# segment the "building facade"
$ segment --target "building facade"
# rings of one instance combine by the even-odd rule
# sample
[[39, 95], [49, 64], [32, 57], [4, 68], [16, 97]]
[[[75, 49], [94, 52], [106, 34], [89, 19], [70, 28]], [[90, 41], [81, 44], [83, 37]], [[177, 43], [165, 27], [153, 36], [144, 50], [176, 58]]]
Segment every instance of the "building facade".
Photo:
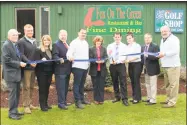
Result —
[[182, 65], [186, 65], [186, 3], [184, 2], [122, 2], [0, 2], [0, 12], [1, 16], [0, 21], [1, 25], [0, 30], [0, 40], [3, 41], [7, 38], [7, 31], [12, 28], [16, 28], [21, 33], [19, 37], [23, 37], [23, 26], [28, 23], [32, 24], [34, 27], [35, 35], [34, 35], [38, 42], [40, 40], [41, 36], [45, 34], [50, 34], [54, 43], [58, 38], [58, 33], [60, 29], [66, 29], [68, 32], [68, 38], [69, 42], [77, 37], [77, 33], [81, 27], [87, 27], [88, 35], [87, 39], [91, 47], [93, 45], [92, 38], [96, 35], [102, 35], [104, 38], [104, 46], [106, 46], [113, 41], [113, 34], [116, 30], [122, 32], [123, 36], [123, 42], [126, 43], [125, 34], [129, 31], [134, 32], [137, 43], [143, 45], [144, 41], [144, 34], [148, 32], [153, 35], [153, 41], [158, 44], [160, 44], [161, 35], [160, 37], [159, 27], [164, 23], [170, 25], [173, 29], [175, 35], [179, 37], [180, 41], [181, 53], [181, 61]]

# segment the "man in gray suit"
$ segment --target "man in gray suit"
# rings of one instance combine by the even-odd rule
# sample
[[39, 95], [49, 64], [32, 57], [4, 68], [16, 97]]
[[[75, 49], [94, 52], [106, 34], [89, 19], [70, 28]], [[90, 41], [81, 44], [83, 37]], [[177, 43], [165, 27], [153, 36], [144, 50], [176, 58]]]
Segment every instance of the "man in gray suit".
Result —
[[9, 100], [9, 118], [12, 119], [17, 120], [21, 119], [21, 115], [23, 115], [23, 113], [19, 113], [17, 108], [18, 108], [20, 94], [20, 90], [21, 72], [21, 67], [25, 67], [26, 65], [27, 64], [21, 61], [22, 57], [20, 54], [18, 49], [16, 43], [18, 40], [18, 31], [15, 29], [10, 29], [8, 32], [8, 40], [3, 44], [2, 51], [2, 57], [3, 71], [4, 79], [6, 82], [8, 86], [9, 94], [8, 96]]

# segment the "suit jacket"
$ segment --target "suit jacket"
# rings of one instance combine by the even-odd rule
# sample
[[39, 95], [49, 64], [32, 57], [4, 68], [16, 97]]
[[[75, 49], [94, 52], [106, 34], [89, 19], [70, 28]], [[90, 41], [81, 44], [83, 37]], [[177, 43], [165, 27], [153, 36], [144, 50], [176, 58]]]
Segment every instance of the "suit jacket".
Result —
[[22, 56], [19, 57], [16, 53], [16, 50], [12, 42], [8, 40], [6, 41], [5, 42], [2, 47], [2, 56], [3, 72], [3, 76], [5, 81], [8, 82], [20, 82], [21, 80], [21, 71], [20, 62], [22, 58]]
[[56, 74], [63, 75], [69, 75], [71, 72], [72, 63], [68, 60], [67, 59], [66, 54], [68, 49], [67, 49], [63, 43], [64, 42], [62, 42], [59, 40], [57, 40], [56, 43], [53, 44], [52, 54], [52, 58], [55, 59], [63, 58], [65, 61], [62, 65], [60, 62], [61, 61], [56, 61], [55, 64], [55, 69], [54, 73]]
[[[90, 65], [89, 71], [89, 75], [93, 76], [97, 76], [97, 69], [98, 63], [94, 62], [91, 62]], [[106, 59], [104, 63], [101, 63], [101, 71], [100, 69], [101, 73], [101, 76], [106, 77], [107, 73], [106, 62], [107, 61]], [[95, 45], [94, 47], [90, 48], [89, 51], [89, 58], [97, 58], [97, 53]], [[107, 58], [107, 54], [106, 49], [107, 48], [101, 47], [100, 53], [100, 57], [103, 58]]]
[[[54, 71], [54, 62], [45, 62], [43, 63], [38, 63], [35, 69], [36, 73], [36, 75], [39, 75], [40, 73], [47, 74], [52, 74]], [[41, 49], [36, 49], [36, 56], [35, 56], [37, 60], [41, 60], [42, 58], [46, 58], [47, 60], [51, 60], [50, 59], [46, 53], [47, 52], [42, 52]], [[51, 53], [52, 55], [52, 52]]]
[[[144, 64], [146, 68], [146, 71], [149, 76], [158, 75], [160, 73], [159, 58], [155, 57], [156, 56], [148, 55], [149, 56], [145, 59], [145, 63], [144, 60], [144, 55], [142, 55], [141, 58], [142, 64]], [[155, 44], [151, 42], [149, 46], [148, 51], [149, 52], [155, 53], [160, 51], [158, 45]], [[141, 51], [144, 52], [145, 48], [145, 44], [144, 47], [143, 45]]]

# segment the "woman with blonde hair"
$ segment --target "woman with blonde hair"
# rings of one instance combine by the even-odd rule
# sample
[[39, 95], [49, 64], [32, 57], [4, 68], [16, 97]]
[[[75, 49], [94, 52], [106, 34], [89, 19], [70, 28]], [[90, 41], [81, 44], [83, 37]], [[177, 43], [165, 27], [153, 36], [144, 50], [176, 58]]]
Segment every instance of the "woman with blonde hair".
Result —
[[[42, 111], [49, 111], [47, 110], [53, 108], [49, 106], [47, 102], [48, 100], [49, 89], [52, 79], [53, 70], [54, 70], [53, 66], [53, 62], [45, 62], [41, 63], [38, 63], [35, 70], [36, 72], [37, 79], [39, 88], [39, 99], [40, 107]], [[53, 59], [52, 58], [52, 41], [50, 36], [49, 35], [45, 35], [41, 38], [41, 42], [40, 47], [36, 52], [37, 56], [37, 60], [42, 60], [44, 61]]]
[[95, 58], [99, 61], [93, 62], [91, 62], [90, 67], [89, 74], [91, 77], [93, 85], [94, 100], [95, 104], [103, 104], [104, 100], [104, 90], [105, 80], [107, 72], [106, 63], [107, 53], [106, 48], [105, 48], [102, 46], [103, 42], [103, 38], [100, 36], [96, 36], [93, 40], [94, 45], [93, 47], [89, 49], [89, 58]]

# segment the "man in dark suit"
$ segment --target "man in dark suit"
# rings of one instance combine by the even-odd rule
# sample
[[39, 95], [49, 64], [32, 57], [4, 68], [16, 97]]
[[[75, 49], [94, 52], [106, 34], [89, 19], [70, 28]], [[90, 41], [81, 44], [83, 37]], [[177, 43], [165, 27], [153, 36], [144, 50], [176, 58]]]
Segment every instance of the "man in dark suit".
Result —
[[68, 102], [67, 104], [66, 99], [68, 91], [70, 77], [71, 69], [71, 62], [64, 59], [67, 59], [66, 56], [67, 51], [69, 46], [68, 47], [67, 40], [67, 31], [65, 30], [60, 30], [59, 35], [59, 40], [55, 41], [57, 42], [53, 44], [52, 53], [52, 58], [55, 59], [61, 59], [61, 60], [56, 62], [55, 67], [55, 73], [56, 87], [58, 98], [58, 107], [61, 109], [65, 109], [65, 110], [69, 109], [67, 108]]
[[21, 56], [17, 47], [16, 43], [18, 40], [18, 34], [17, 30], [13, 29], [10, 29], [8, 32], [8, 40], [3, 44], [2, 51], [2, 55], [3, 71], [4, 79], [6, 82], [8, 86], [9, 94], [8, 96], [9, 100], [9, 118], [17, 120], [21, 118], [21, 115], [23, 115], [23, 113], [19, 113], [17, 108], [18, 108], [20, 94], [20, 90], [21, 72], [21, 67], [25, 67], [27, 63], [21, 62], [22, 56]]
[[151, 34], [147, 33], [144, 36], [145, 45], [143, 46], [142, 47], [142, 52], [145, 52], [145, 54], [140, 58], [142, 58], [142, 62], [144, 65], [145, 81], [147, 92], [147, 100], [142, 100], [145, 102], [147, 102], [146, 105], [152, 105], [156, 104], [157, 85], [157, 76], [160, 72], [159, 62], [158, 60], [160, 59], [155, 56], [146, 54], [146, 52], [148, 52], [155, 53], [159, 52], [159, 48], [156, 44], [152, 43], [152, 38]]

